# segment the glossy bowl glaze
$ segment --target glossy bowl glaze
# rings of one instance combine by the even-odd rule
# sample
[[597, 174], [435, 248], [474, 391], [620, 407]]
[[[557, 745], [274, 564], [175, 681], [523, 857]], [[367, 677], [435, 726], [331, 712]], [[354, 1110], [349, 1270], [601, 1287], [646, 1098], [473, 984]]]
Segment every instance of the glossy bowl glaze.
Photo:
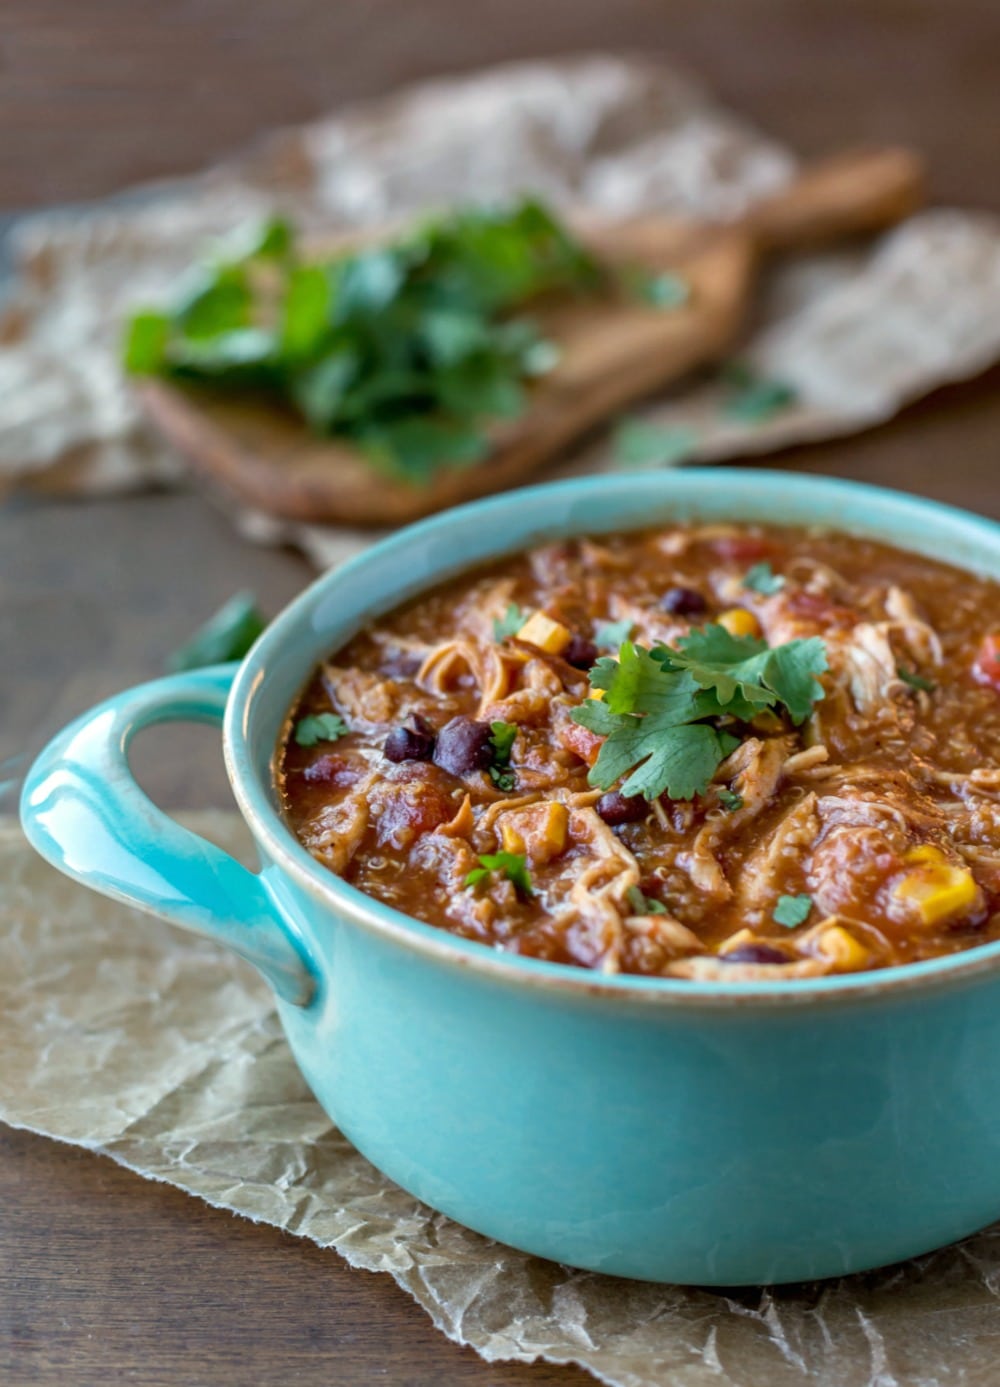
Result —
[[[446, 513], [398, 534], [316, 582], [272, 624], [239, 667], [216, 667], [150, 683], [99, 706], [59, 735], [33, 766], [21, 803], [25, 831], [38, 850], [64, 871], [99, 890], [217, 938], [257, 965], [272, 984], [290, 1045], [313, 1091], [343, 1132], [386, 1174], [431, 1205], [489, 1236], [572, 1265], [634, 1277], [719, 1285], [826, 1277], [909, 1257], [961, 1237], [1000, 1217], [1000, 959], [1000, 942], [931, 962], [857, 975], [782, 982], [706, 983], [644, 977], [612, 977], [498, 952], [413, 920], [358, 892], [312, 860], [281, 819], [273, 776], [276, 742], [288, 709], [318, 660], [380, 614], [471, 565], [556, 537], [687, 521], [735, 520], [827, 525], [893, 542], [1000, 579], [1000, 526], [903, 495], [833, 480], [751, 470], [710, 469], [569, 482], [515, 492]], [[144, 798], [127, 769], [129, 739], [150, 723], [181, 719], [221, 721], [233, 793], [261, 852], [257, 875], [174, 823]]]

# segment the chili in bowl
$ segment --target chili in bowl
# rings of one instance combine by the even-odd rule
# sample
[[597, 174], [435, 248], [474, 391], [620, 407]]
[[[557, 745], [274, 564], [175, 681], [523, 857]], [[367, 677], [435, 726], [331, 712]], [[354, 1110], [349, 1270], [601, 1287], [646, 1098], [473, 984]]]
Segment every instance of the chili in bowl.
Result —
[[317, 861], [389, 906], [498, 949], [599, 970], [731, 982], [757, 978], [808, 978], [945, 956], [1000, 936], [1000, 584], [882, 543], [825, 529], [713, 523], [555, 541], [451, 582], [373, 624], [320, 666], [294, 709], [281, 750], [280, 775], [286, 818]]
[[[362, 1153], [416, 1196], [483, 1233], [574, 1265], [638, 1277], [724, 1285], [834, 1275], [914, 1255], [982, 1227], [1000, 1214], [1000, 1082], [990, 1058], [1000, 1045], [1000, 957], [995, 896], [1000, 530], [990, 522], [901, 495], [835, 481], [748, 470], [707, 470], [626, 478], [594, 478], [508, 494], [424, 521], [322, 578], [276, 620], [240, 666], [185, 673], [112, 699], [68, 729], [39, 757], [25, 790], [22, 819], [35, 846], [70, 875], [226, 942], [271, 980], [289, 1044], [319, 1100]], [[229, 777], [261, 856], [254, 874], [155, 810], [128, 774], [128, 740], [150, 721], [222, 720]]]

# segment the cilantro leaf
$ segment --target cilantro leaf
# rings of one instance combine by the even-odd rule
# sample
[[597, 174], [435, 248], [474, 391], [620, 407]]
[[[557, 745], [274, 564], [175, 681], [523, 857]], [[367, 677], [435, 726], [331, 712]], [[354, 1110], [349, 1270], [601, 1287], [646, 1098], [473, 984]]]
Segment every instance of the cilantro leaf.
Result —
[[174, 310], [178, 327], [185, 336], [192, 339], [208, 339], [220, 334], [249, 326], [251, 322], [252, 292], [246, 272], [241, 264], [196, 267], [182, 283]]
[[[643, 795], [650, 801], [666, 791], [671, 799], [688, 800], [705, 791], [725, 753], [718, 733], [705, 723], [693, 723], [673, 728], [669, 739], [661, 738], [653, 729], [626, 741], [633, 762], [645, 757], [621, 786], [624, 795]], [[595, 775], [603, 773], [602, 761], [607, 741], [602, 748], [594, 767]]]
[[306, 716], [297, 722], [294, 731], [294, 738], [297, 744], [304, 747], [315, 746], [318, 742], [335, 741], [350, 732], [346, 722], [338, 715], [327, 712]]
[[510, 603], [507, 608], [503, 617], [493, 621], [493, 629], [494, 639], [498, 642], [515, 635], [528, 620], [529, 613], [523, 610], [516, 603]]
[[479, 429], [458, 422], [415, 414], [409, 417], [387, 422], [364, 429], [356, 435], [356, 442], [370, 458], [383, 464], [388, 471], [407, 476], [418, 482], [425, 482], [445, 465], [474, 463], [485, 457], [488, 451], [488, 442]]
[[666, 907], [659, 901], [654, 898], [645, 896], [638, 886], [631, 886], [626, 893], [626, 897], [634, 915], [641, 916], [652, 914], [667, 914]]
[[619, 621], [603, 623], [598, 627], [594, 637], [595, 644], [601, 648], [616, 649], [625, 641], [629, 639], [634, 623], [631, 618], [624, 618]]
[[773, 595], [782, 590], [786, 583], [786, 578], [781, 575], [774, 575], [769, 562], [763, 561], [753, 565], [744, 576], [742, 580], [742, 587], [767, 596]]
[[612, 440], [612, 452], [616, 466], [626, 469], [640, 470], [672, 466], [688, 461], [695, 453], [698, 441], [697, 433], [686, 427], [662, 425], [638, 418], [625, 418], [618, 426]]
[[729, 812], [736, 812], [744, 806], [744, 802], [743, 798], [739, 793], [724, 787], [717, 791], [718, 797], [721, 804]]
[[902, 666], [897, 666], [896, 671], [898, 677], [909, 686], [920, 691], [931, 692], [935, 690], [937, 686], [935, 682], [921, 675], [917, 672], [908, 670]]
[[733, 636], [721, 625], [709, 624], [679, 639], [675, 648], [658, 647], [656, 653], [670, 669], [688, 669], [701, 688], [714, 690], [722, 704], [730, 703], [737, 693], [749, 704], [761, 708], [783, 702], [796, 725], [807, 718], [814, 702], [823, 695], [817, 677], [827, 669], [825, 645], [819, 637], [795, 640], [770, 649], [764, 640], [748, 636]]
[[[618, 658], [601, 657], [590, 672], [591, 686], [605, 690], [605, 699], [587, 701], [611, 714], [654, 714], [661, 719], [681, 722], [705, 715], [706, 709], [699, 701], [697, 681], [684, 671], [666, 672], [654, 653], [627, 640], [621, 644]], [[717, 711], [714, 702], [708, 711]]]
[[173, 672], [185, 671], [243, 658], [265, 628], [266, 620], [261, 614], [252, 593], [242, 592], [229, 599], [189, 640], [169, 657], [166, 667]]
[[469, 872], [465, 879], [465, 887], [474, 887], [487, 878], [491, 872], [500, 871], [513, 883], [517, 892], [524, 897], [533, 896], [533, 889], [525, 855], [501, 851], [495, 854], [479, 855], [478, 860], [481, 866]]
[[145, 375], [156, 374], [163, 370], [168, 358], [168, 345], [170, 333], [170, 320], [166, 314], [153, 311], [135, 313], [126, 326], [123, 347], [123, 360], [125, 368], [130, 374]]
[[281, 341], [284, 355], [291, 363], [301, 359], [308, 361], [312, 356], [321, 356], [318, 364], [322, 364], [323, 340], [329, 320], [331, 293], [330, 279], [325, 267], [318, 265], [296, 265], [289, 272], [282, 314]]
[[801, 924], [808, 918], [813, 906], [813, 902], [810, 895], [804, 893], [795, 896], [787, 895], [780, 895], [771, 916], [778, 923], [788, 928], [794, 928]]

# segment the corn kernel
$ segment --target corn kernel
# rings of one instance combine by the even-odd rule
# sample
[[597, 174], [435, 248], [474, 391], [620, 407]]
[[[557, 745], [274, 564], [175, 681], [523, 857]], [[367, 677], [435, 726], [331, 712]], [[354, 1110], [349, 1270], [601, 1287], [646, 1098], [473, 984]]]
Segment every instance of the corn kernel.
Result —
[[534, 865], [542, 865], [565, 850], [568, 830], [568, 809], [560, 801], [547, 801], [524, 810], [503, 816], [500, 822], [502, 850], [512, 853], [527, 854]]
[[849, 931], [839, 924], [834, 924], [823, 929], [815, 946], [823, 956], [837, 967], [850, 971], [864, 968], [869, 960], [869, 952]]
[[968, 870], [940, 861], [924, 858], [914, 871], [907, 874], [894, 889], [893, 897], [914, 907], [923, 925], [932, 926], [968, 913], [980, 902], [980, 893], [973, 876]]
[[755, 615], [746, 608], [736, 607], [723, 612], [717, 619], [718, 624], [722, 626], [734, 637], [760, 636], [760, 625]]
[[587, 698], [597, 701], [604, 701], [606, 692], [603, 688], [591, 688], [588, 693]]
[[546, 615], [544, 612], [539, 611], [532, 614], [517, 633], [517, 638], [534, 645], [549, 654], [559, 654], [571, 641], [571, 633], [565, 626]]
[[501, 825], [501, 843], [503, 851], [519, 854], [525, 852], [525, 844], [522, 835], [510, 820], [506, 820]]

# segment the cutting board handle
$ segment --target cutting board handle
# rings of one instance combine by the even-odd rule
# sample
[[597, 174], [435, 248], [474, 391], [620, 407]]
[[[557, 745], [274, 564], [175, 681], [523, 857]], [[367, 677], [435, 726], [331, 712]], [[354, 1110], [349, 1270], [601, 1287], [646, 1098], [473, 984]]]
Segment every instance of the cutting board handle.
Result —
[[924, 200], [924, 168], [920, 157], [908, 149], [889, 148], [850, 151], [806, 167], [788, 187], [755, 205], [746, 216], [746, 224], [762, 249], [769, 251], [793, 250], [854, 234], [869, 233], [897, 223], [916, 210]]

